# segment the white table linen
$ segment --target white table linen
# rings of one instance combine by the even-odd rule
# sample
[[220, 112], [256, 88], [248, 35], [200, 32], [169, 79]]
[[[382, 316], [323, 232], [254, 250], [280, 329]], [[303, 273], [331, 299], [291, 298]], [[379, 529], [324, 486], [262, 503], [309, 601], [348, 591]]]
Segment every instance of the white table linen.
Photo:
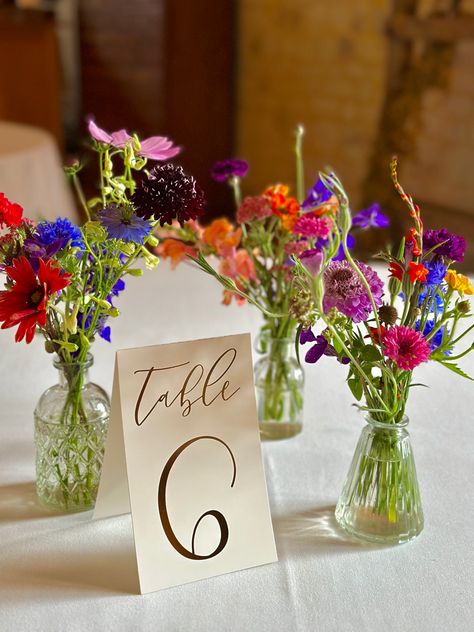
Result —
[[[42, 631], [234, 631], [360, 632], [367, 631], [465, 632], [473, 630], [473, 494], [474, 385], [437, 365], [426, 365], [417, 370], [417, 380], [432, 386], [413, 390], [409, 404], [410, 427], [425, 513], [425, 528], [420, 537], [405, 545], [388, 547], [368, 545], [347, 537], [336, 525], [332, 514], [364, 422], [352, 405], [343, 367], [329, 357], [306, 369], [305, 431], [295, 439], [263, 445], [265, 467], [280, 562], [146, 595], [136, 595], [136, 577], [130, 516], [92, 522], [90, 512], [73, 515], [50, 515], [35, 503], [34, 482], [33, 408], [41, 392], [55, 381], [55, 372], [38, 336], [30, 346], [13, 343], [13, 330], [1, 332], [0, 377], [1, 381], [0, 460], [0, 628], [1, 632]], [[92, 379], [110, 390], [115, 349], [249, 331], [256, 333], [260, 316], [252, 307], [220, 306], [220, 290], [214, 280], [185, 265], [171, 273], [166, 263], [141, 278], [130, 278], [120, 301], [121, 317], [112, 322], [112, 345], [96, 342]], [[474, 375], [474, 354], [463, 361], [461, 366]]]
[[0, 120], [0, 192], [4, 193], [11, 201], [19, 203], [24, 209], [24, 216], [34, 220], [44, 219], [53, 220], [60, 215], [77, 222], [77, 212], [73, 197], [62, 168], [60, 155], [55, 141], [51, 134], [42, 129], [20, 124]]

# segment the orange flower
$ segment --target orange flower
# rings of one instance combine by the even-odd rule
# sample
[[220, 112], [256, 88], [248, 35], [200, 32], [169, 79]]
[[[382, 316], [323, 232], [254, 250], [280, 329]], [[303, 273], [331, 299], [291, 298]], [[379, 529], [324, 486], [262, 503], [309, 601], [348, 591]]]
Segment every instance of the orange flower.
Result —
[[336, 196], [332, 195], [328, 200], [313, 210], [312, 213], [317, 216], [326, 215], [335, 215], [339, 208], [339, 204], [338, 200]]
[[408, 274], [411, 282], [413, 285], [417, 280], [422, 282], [426, 282], [426, 276], [429, 271], [422, 264], [418, 264], [410, 261], [409, 266]]
[[221, 260], [219, 267], [219, 273], [237, 281], [240, 279], [255, 281], [257, 280], [254, 264], [248, 252], [244, 249], [239, 249], [232, 256], [228, 256]]
[[203, 234], [203, 241], [216, 250], [217, 254], [225, 257], [230, 256], [233, 250], [239, 245], [242, 234], [242, 228], [235, 229], [234, 225], [227, 218], [220, 218], [215, 220], [204, 229]]
[[166, 239], [157, 246], [157, 254], [165, 259], [170, 259], [172, 270], [180, 263], [187, 258], [187, 255], [196, 256], [196, 250], [191, 246], [185, 244], [181, 241], [174, 239]]
[[283, 214], [282, 213], [281, 218], [282, 226], [289, 232], [293, 232], [294, 227], [298, 221], [299, 217], [297, 215]]

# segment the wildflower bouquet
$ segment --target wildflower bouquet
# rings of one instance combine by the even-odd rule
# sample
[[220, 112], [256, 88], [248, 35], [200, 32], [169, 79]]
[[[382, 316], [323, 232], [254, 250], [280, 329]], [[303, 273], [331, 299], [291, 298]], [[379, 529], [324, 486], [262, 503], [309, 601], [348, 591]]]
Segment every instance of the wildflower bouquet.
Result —
[[[379, 255], [386, 261], [390, 278], [387, 290], [375, 270], [353, 258], [347, 246], [347, 236], [352, 223], [346, 194], [340, 181], [333, 174], [322, 176], [323, 182], [338, 198], [339, 210], [334, 219], [340, 231], [334, 231], [327, 245], [314, 251], [310, 268], [302, 256], [297, 263], [296, 292], [315, 321], [323, 327], [318, 336], [307, 325], [307, 320], [300, 320], [299, 337], [301, 343], [311, 345], [306, 354], [306, 361], [316, 362], [324, 355], [334, 356], [348, 367], [347, 384], [370, 423], [363, 432], [335, 515], [341, 525], [357, 535], [379, 541], [403, 541], [417, 535], [423, 527], [423, 516], [414, 463], [405, 426], [408, 421], [405, 412], [409, 392], [413, 385], [413, 370], [429, 359], [470, 380], [455, 362], [474, 348], [473, 344], [458, 353], [455, 348], [473, 328], [472, 324], [459, 334], [460, 323], [470, 317], [470, 305], [465, 295], [474, 294], [474, 289], [467, 277], [457, 273], [451, 266], [463, 259], [466, 242], [463, 237], [441, 230], [424, 230], [420, 209], [403, 190], [397, 179], [395, 160], [392, 165], [392, 176], [396, 188], [409, 208], [413, 225], [397, 252]], [[345, 261], [332, 260], [341, 240], [346, 257]]]
[[[91, 506], [96, 490], [105, 422], [108, 415], [108, 401], [102, 390], [86, 385], [86, 368], [91, 364], [90, 347], [98, 335], [110, 342], [110, 319], [120, 315], [114, 300], [125, 288], [124, 277], [142, 275], [142, 268], [137, 266], [138, 259], [144, 259], [147, 268], [154, 268], [159, 260], [146, 246], [156, 246], [157, 240], [153, 234], [156, 224], [197, 217], [203, 209], [203, 194], [192, 178], [184, 174], [182, 168], [169, 163], [156, 165], [149, 171], [145, 170], [148, 160], [166, 161], [180, 151], [166, 137], [153, 137], [142, 141], [123, 130], [109, 134], [90, 121], [89, 126], [93, 150], [98, 157], [100, 176], [99, 195], [86, 202], [78, 180], [79, 164], [67, 169], [78, 194], [87, 221], [80, 227], [63, 218], [36, 223], [24, 217], [22, 207], [0, 194], [0, 270], [6, 274], [5, 290], [0, 292], [0, 320], [3, 329], [16, 327], [15, 341], [31, 343], [37, 331], [44, 335], [46, 352], [56, 354], [55, 365], [62, 373], [62, 386], [48, 390], [39, 403], [35, 414], [37, 441], [45, 450], [37, 453], [38, 493], [44, 502], [74, 508]], [[54, 432], [65, 435], [59, 444], [53, 437]], [[136, 175], [143, 170], [144, 175], [137, 185]]]
[[[305, 197], [301, 153], [302, 129], [299, 129], [296, 142], [297, 174], [296, 198], [291, 195], [289, 185], [279, 184], [267, 187], [260, 195], [241, 197], [241, 180], [247, 174], [248, 166], [245, 161], [236, 159], [217, 162], [211, 174], [216, 181], [228, 183], [233, 189], [236, 208], [236, 225], [224, 218], [217, 219], [205, 228], [194, 222], [169, 227], [159, 234], [162, 240], [158, 248], [159, 256], [170, 259], [173, 267], [188, 257], [193, 258], [204, 271], [214, 276], [224, 287], [223, 303], [228, 306], [234, 298], [238, 304], [250, 303], [258, 307], [263, 314], [264, 319], [257, 342], [257, 350], [265, 356], [255, 365], [258, 411], [262, 438], [287, 438], [300, 432], [302, 425], [304, 375], [293, 354], [293, 340], [298, 319], [302, 317], [299, 300], [292, 300], [294, 281], [292, 256], [298, 255], [311, 259], [313, 248], [326, 246], [335, 227], [334, 219], [338, 211], [338, 199], [318, 180]], [[363, 230], [371, 226], [386, 227], [389, 221], [376, 204], [354, 216], [352, 231]], [[353, 245], [355, 240], [352, 233], [348, 235], [349, 245]], [[335, 258], [343, 257], [342, 250], [334, 253]], [[217, 269], [211, 265], [212, 258], [217, 259]], [[313, 323], [310, 315], [306, 327]]]

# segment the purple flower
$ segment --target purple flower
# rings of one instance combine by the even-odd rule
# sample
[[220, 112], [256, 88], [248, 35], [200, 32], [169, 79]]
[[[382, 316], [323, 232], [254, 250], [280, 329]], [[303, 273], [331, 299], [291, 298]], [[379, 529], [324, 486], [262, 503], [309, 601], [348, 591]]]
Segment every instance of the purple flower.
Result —
[[333, 346], [329, 344], [324, 335], [313, 336], [314, 335], [311, 329], [303, 330], [300, 332], [300, 344], [304, 344], [307, 342], [316, 342], [307, 352], [305, 356], [305, 361], [308, 363], [315, 363], [324, 355], [331, 357], [337, 357], [339, 362], [343, 364], [348, 364], [351, 360], [345, 356], [339, 358]]
[[309, 271], [311, 275], [316, 276], [319, 272], [322, 264], [323, 258], [323, 254], [318, 248], [312, 248], [314, 249], [309, 249], [303, 252], [300, 257], [300, 260], [304, 267]]
[[[333, 257], [333, 261], [341, 261], [346, 259], [343, 244], [341, 243], [338, 250], [337, 254]], [[347, 245], [349, 249], [354, 247], [356, 240], [354, 236], [349, 233], [347, 236]]]
[[324, 184], [320, 178], [319, 178], [311, 189], [307, 191], [307, 197], [303, 203], [302, 206], [303, 209], [310, 209], [319, 206], [330, 199], [332, 193]]
[[459, 262], [463, 261], [466, 244], [464, 237], [449, 232], [444, 228], [439, 230], [428, 230], [424, 232], [423, 239], [423, 250], [426, 252], [437, 246], [435, 250], [430, 255], [436, 258], [444, 257], [453, 261]]
[[[347, 261], [332, 261], [324, 273], [324, 280], [325, 292], [323, 302], [323, 307], [326, 313], [333, 307], [357, 323], [366, 319], [372, 311], [372, 306], [369, 295], [358, 274]], [[357, 261], [357, 266], [364, 276], [370, 287], [376, 307], [382, 305], [383, 283], [374, 270], [369, 266]]]
[[105, 227], [109, 238], [114, 239], [141, 244], [151, 231], [151, 226], [150, 221], [139, 216], [127, 209], [115, 205], [111, 205], [98, 212], [98, 217], [101, 225]]
[[378, 228], [387, 228], [390, 224], [390, 220], [385, 214], [381, 212], [379, 203], [374, 203], [367, 208], [361, 211], [353, 217], [352, 225], [364, 230], [371, 227]]
[[246, 161], [239, 159], [230, 159], [216, 162], [213, 167], [211, 173], [213, 179], [219, 182], [223, 182], [234, 176], [241, 178], [246, 176], [248, 169], [248, 164]]
[[[180, 147], [173, 146], [173, 143], [167, 137], [159, 136], [154, 136], [140, 141], [140, 148], [137, 153], [139, 156], [154, 160], [168, 160], [176, 155], [181, 151]], [[128, 133], [125, 129], [123, 129], [110, 133], [98, 127], [91, 118], [88, 123], [88, 129], [90, 134], [96, 141], [111, 145], [118, 148], [122, 148], [128, 143], [132, 142], [133, 138]]]

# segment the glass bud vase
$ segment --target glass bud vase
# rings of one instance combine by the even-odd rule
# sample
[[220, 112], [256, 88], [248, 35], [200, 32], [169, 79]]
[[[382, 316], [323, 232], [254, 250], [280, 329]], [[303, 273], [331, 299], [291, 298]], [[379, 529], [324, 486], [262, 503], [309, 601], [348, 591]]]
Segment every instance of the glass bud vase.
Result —
[[84, 362], [67, 364], [58, 359], [53, 362], [59, 373], [59, 383], [45, 391], [41, 396], [34, 412], [35, 426], [36, 461], [36, 483], [37, 495], [40, 503], [51, 509], [70, 512], [75, 512], [91, 509], [95, 504], [103, 457], [105, 439], [110, 410], [109, 398], [103, 389], [89, 381], [88, 370], [93, 363], [93, 357], [89, 354]]
[[376, 421], [370, 416], [366, 416], [367, 425], [362, 431], [335, 513], [338, 523], [346, 530], [352, 534], [367, 541], [391, 544], [402, 543], [416, 537], [423, 529], [424, 521], [420, 494], [411, 442], [407, 429], [408, 420], [406, 416], [398, 423], [384, 423]]
[[256, 362], [254, 368], [259, 426], [262, 440], [274, 440], [290, 438], [300, 433], [302, 429], [303, 417], [303, 399], [304, 373], [295, 356], [294, 345], [294, 338], [273, 338], [266, 332], [260, 334], [256, 342], [256, 350], [264, 356]]

